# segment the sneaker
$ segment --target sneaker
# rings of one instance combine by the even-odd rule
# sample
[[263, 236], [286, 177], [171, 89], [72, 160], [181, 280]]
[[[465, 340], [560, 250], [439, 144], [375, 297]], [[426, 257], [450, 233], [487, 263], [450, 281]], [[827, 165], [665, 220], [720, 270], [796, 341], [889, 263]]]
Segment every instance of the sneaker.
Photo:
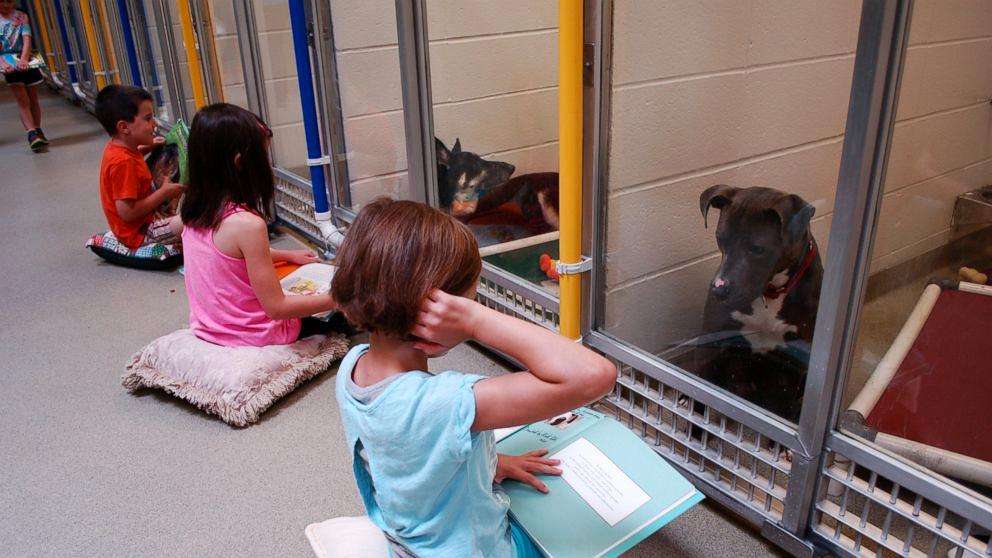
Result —
[[40, 133], [36, 130], [32, 130], [27, 133], [29, 146], [33, 151], [37, 152], [42, 149], [47, 142]]
[[36, 128], [35, 130], [39, 135], [43, 143], [43, 145], [48, 145], [49, 141], [41, 128]]

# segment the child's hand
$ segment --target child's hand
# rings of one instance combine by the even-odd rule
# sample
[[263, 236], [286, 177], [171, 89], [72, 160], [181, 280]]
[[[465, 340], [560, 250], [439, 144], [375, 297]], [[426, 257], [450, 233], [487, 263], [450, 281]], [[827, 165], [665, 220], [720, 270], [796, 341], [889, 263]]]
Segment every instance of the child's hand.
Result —
[[315, 253], [309, 250], [287, 250], [283, 256], [285, 260], [291, 263], [301, 265], [320, 262], [320, 260]]
[[166, 182], [161, 189], [165, 191], [165, 195], [167, 199], [171, 199], [180, 197], [185, 191], [186, 187], [185, 185], [178, 183], [170, 182]]
[[475, 336], [475, 330], [479, 312], [484, 308], [468, 298], [448, 294], [438, 289], [433, 289], [423, 302], [414, 327], [410, 332], [424, 341], [413, 345], [428, 354], [440, 352], [441, 348], [451, 348]]
[[157, 147], [163, 145], [165, 142], [165, 138], [160, 136], [155, 136], [151, 145], [141, 145], [137, 146], [138, 153], [146, 154], [150, 152]]
[[540, 457], [548, 453], [548, 449], [540, 449], [518, 456], [499, 454], [496, 469], [495, 482], [500, 483], [507, 478], [519, 481], [532, 486], [542, 493], [548, 493], [548, 488], [534, 474], [562, 475], [562, 470], [554, 466], [561, 464], [559, 460]]
[[18, 60], [17, 65], [17, 69], [21, 71], [25, 71], [25, 70], [29, 69], [29, 65], [28, 61], [24, 60]]

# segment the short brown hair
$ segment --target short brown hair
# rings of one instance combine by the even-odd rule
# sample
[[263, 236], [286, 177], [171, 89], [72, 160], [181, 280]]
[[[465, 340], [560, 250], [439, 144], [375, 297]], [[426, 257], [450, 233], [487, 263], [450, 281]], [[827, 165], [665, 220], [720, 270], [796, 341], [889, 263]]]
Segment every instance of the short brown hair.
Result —
[[481, 262], [475, 237], [466, 226], [438, 210], [420, 203], [379, 198], [362, 209], [351, 226], [334, 262], [338, 267], [333, 280], [331, 294], [346, 318], [355, 326], [372, 332], [405, 338], [413, 327], [422, 303], [431, 290], [436, 288], [454, 295], [463, 295], [477, 281], [481, 270]]

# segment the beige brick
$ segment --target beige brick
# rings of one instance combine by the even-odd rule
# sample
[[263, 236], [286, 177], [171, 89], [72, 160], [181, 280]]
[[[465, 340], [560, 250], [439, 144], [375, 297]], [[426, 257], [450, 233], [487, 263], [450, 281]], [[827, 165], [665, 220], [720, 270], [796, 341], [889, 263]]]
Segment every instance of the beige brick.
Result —
[[284, 79], [280, 80], [268, 80], [265, 84], [265, 94], [267, 105], [267, 115], [270, 126], [279, 126], [298, 123], [302, 122], [302, 111], [300, 102], [298, 82], [294, 79]]
[[258, 37], [260, 60], [263, 79], [267, 80], [296, 77], [296, 63], [292, 40], [292, 33], [288, 30], [282, 30], [263, 34]]
[[935, 3], [932, 14], [933, 21], [929, 38], [929, 42], [943, 41], [979, 37], [985, 37], [992, 36], [992, 2], [988, 0], [941, 0]]
[[210, 0], [208, 3], [211, 21], [215, 36], [234, 35], [237, 31], [236, 23], [233, 6], [233, 2], [226, 0]]
[[431, 0], [427, 3], [428, 34], [431, 40], [492, 34], [497, 34], [542, 29], [557, 28], [557, 2], [553, 0], [501, 0], [497, 2], [486, 0]]
[[305, 136], [302, 123], [292, 125], [273, 127], [273, 138], [271, 147], [276, 166], [284, 168], [292, 168], [305, 167], [307, 155]]
[[755, 0], [753, 6], [749, 28], [751, 44], [747, 56], [748, 65], [755, 65], [855, 52], [856, 47], [862, 1], [850, 0], [823, 2], [815, 0], [784, 2], [777, 0]]
[[984, 151], [989, 146], [992, 129], [987, 124], [992, 114], [992, 107], [985, 105], [974, 108], [937, 115], [903, 123], [896, 123], [888, 163], [885, 190], [890, 191], [969, 165], [982, 159]]
[[395, 2], [391, 0], [331, 0], [331, 11], [334, 30], [335, 47], [340, 50], [374, 46], [397, 44]]
[[280, 0], [252, 0], [253, 12], [256, 23], [257, 32], [263, 32], [281, 30], [289, 30], [291, 27], [289, 16], [288, 2]]
[[367, 51], [353, 51], [340, 53], [337, 58], [338, 80], [342, 103], [342, 112], [347, 117], [402, 109], [402, 94], [398, 54], [398, 48], [392, 47], [387, 49]]
[[698, 264], [674, 272], [663, 274], [624, 289], [607, 293], [604, 330], [650, 353], [660, 353], [677, 343], [696, 336], [700, 333], [702, 315], [709, 284], [719, 264], [719, 258], [715, 256]]
[[[705, 229], [699, 207], [699, 194], [711, 185], [723, 183], [741, 187], [763, 186], [797, 194], [816, 207], [816, 216], [821, 217], [832, 211], [842, 143], [837, 142], [764, 160], [650, 189], [622, 194], [610, 200], [608, 206], [608, 247], [611, 263], [608, 269], [607, 282], [610, 286], [685, 263], [717, 250], [715, 239], [715, 226], [719, 218], [719, 210], [711, 209], [709, 217], [710, 227]], [[827, 235], [822, 231], [816, 233], [818, 242], [825, 244]]]
[[222, 84], [226, 86], [244, 83], [244, 73], [242, 68], [240, 54], [238, 38], [235, 36], [215, 37], [215, 54], [218, 64], [218, 68]]
[[736, 73], [616, 91], [613, 98], [613, 121], [609, 188], [614, 189], [654, 181], [692, 171], [835, 136], [843, 132], [853, 61], [844, 59], [759, 70], [749, 73]]
[[485, 156], [486, 159], [495, 160], [511, 163], [516, 167], [514, 175], [518, 176], [524, 174], [540, 172], [557, 172], [559, 163], [558, 154], [558, 144], [556, 143], [519, 149], [506, 152], [502, 152]]
[[746, 64], [751, 6], [747, 3], [725, 0], [701, 3], [691, 0], [659, 2], [655, 0], [615, 0], [614, 5], [614, 56], [613, 79], [615, 85], [689, 74], [703, 73], [742, 67]]
[[434, 104], [515, 92], [524, 90], [556, 86], [558, 81], [557, 58], [557, 31], [531, 35], [487, 38], [480, 40], [435, 44], [430, 47], [432, 94]]
[[406, 151], [403, 118], [401, 113], [389, 113], [366, 117], [346, 119], [344, 123], [345, 140], [348, 160], [349, 176], [352, 181], [375, 176], [397, 172], [406, 169]]
[[992, 67], [987, 63], [992, 57], [992, 37], [990, 39], [951, 44], [912, 47], [908, 50], [902, 81], [897, 118], [901, 120], [985, 101], [992, 97]]
[[238, 85], [225, 86], [223, 90], [224, 92], [224, 101], [241, 107], [247, 109], [251, 109], [248, 105], [246, 88], [244, 84], [236, 84]]
[[898, 121], [923, 114], [922, 103], [922, 93], [926, 72], [927, 48], [912, 47], [907, 50], [904, 65], [900, 86], [896, 117]]
[[954, 205], [958, 195], [984, 185], [971, 182], [969, 174], [960, 169], [952, 173], [940, 176], [884, 196], [879, 219], [879, 226], [875, 242], [874, 253], [876, 257], [895, 251], [923, 240], [944, 230], [950, 228]]
[[944, 0], [916, 0], [913, 6], [913, 10], [910, 22], [909, 35], [909, 41], [910, 45], [922, 44], [928, 42], [933, 22], [933, 13], [935, 4]]
[[557, 139], [557, 90], [548, 90], [440, 106], [434, 108], [435, 134], [450, 146], [456, 137], [460, 137], [463, 149], [478, 153], [489, 153], [545, 143]]
[[409, 199], [410, 195], [408, 191], [408, 177], [406, 173], [396, 175], [351, 183], [352, 209], [357, 210], [380, 196], [385, 196], [395, 199]]

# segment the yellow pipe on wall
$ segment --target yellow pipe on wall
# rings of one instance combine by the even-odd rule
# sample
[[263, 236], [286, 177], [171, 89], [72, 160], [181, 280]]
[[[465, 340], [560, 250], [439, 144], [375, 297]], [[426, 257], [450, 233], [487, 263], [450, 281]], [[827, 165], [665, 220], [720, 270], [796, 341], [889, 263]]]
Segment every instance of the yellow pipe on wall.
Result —
[[[559, 251], [560, 261], [565, 264], [578, 264], [581, 258], [582, 190], [582, 136], [583, 0], [559, 0], [559, 114], [560, 230]], [[560, 333], [570, 339], [578, 339], [580, 335], [582, 274], [563, 274], [560, 278]]]
[[115, 51], [111, 37], [112, 32], [109, 23], [106, 12], [106, 8], [101, 0], [96, 0], [96, 5], [99, 21], [103, 31], [102, 36], [104, 46], [107, 57], [108, 74], [112, 83], [120, 84], [120, 75]]
[[53, 52], [47, 30], [47, 25], [45, 19], [45, 13], [42, 6], [41, 0], [33, 0], [34, 13], [37, 20], [33, 22], [35, 28], [37, 28], [40, 34], [41, 41], [41, 45], [33, 45], [46, 56]]
[[86, 37], [90, 53], [89, 54], [90, 65], [95, 79], [98, 90], [103, 88], [107, 84], [104, 70], [98, 50], [93, 22], [93, 12], [90, 4], [90, 0], [80, 0], [80, 4]]
[[196, 47], [196, 41], [191, 12], [188, 0], [177, 0], [177, 4], [183, 37], [184, 46], [196, 108], [199, 109], [207, 104], [199, 53]]

